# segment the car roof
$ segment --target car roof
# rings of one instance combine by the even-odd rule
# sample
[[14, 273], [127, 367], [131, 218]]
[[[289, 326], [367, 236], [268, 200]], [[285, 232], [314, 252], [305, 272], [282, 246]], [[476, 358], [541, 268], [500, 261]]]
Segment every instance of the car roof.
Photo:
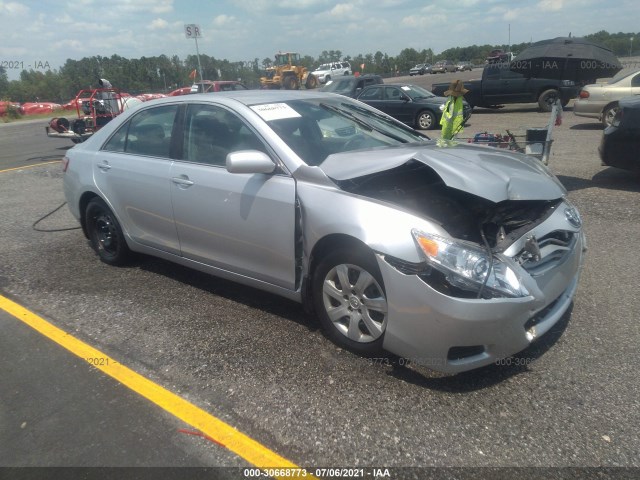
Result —
[[[207, 102], [229, 103], [227, 104], [239, 103], [248, 106], [260, 104], [275, 103], [294, 100], [333, 96], [332, 94], [318, 90], [261, 90], [246, 90], [209, 93], [200, 93], [188, 95], [163, 98], [154, 100], [154, 105], [158, 105], [164, 103], [190, 103], [202, 101]], [[149, 101], [141, 105], [148, 105]]]
[[377, 87], [383, 86], [402, 87], [415, 87], [418, 85], [407, 83], [386, 83], [382, 84], [379, 84], [369, 85], [364, 88]]

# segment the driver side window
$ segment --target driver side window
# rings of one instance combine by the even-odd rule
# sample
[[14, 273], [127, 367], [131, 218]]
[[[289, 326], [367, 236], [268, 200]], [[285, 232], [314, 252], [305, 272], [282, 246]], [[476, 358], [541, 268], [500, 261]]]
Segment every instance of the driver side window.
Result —
[[185, 124], [183, 159], [191, 162], [222, 166], [226, 166], [226, 157], [228, 153], [240, 150], [257, 150], [267, 153], [266, 147], [253, 131], [239, 118], [234, 114], [220, 107], [209, 105], [201, 105], [196, 104], [188, 106]]
[[391, 100], [399, 100], [403, 97], [399, 89], [394, 87], [385, 87], [385, 93], [386, 99]]

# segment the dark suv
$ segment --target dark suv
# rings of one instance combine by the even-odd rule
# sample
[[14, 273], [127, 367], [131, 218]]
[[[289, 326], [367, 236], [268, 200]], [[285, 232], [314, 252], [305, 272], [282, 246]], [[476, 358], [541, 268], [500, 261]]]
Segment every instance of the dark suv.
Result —
[[359, 75], [361, 76], [349, 75], [331, 79], [326, 85], [318, 90], [335, 93], [355, 98], [365, 86], [376, 84], [382, 84], [383, 80], [381, 76], [372, 74]]

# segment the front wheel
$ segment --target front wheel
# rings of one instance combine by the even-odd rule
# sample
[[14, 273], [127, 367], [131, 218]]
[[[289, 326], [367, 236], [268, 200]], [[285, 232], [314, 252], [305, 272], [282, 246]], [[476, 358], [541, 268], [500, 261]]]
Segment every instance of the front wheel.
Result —
[[552, 108], [556, 101], [560, 97], [558, 91], [554, 89], [550, 89], [545, 91], [539, 96], [538, 103], [541, 111], [546, 112], [551, 112]]
[[431, 111], [426, 110], [419, 113], [416, 119], [417, 129], [430, 130], [434, 128], [436, 123], [435, 116]]
[[287, 75], [282, 81], [283, 87], [288, 90], [295, 90], [299, 89], [299, 82], [297, 78], [293, 75]]
[[110, 265], [118, 266], [125, 265], [130, 260], [131, 252], [127, 245], [123, 232], [116, 217], [103, 200], [99, 198], [94, 198], [88, 204], [86, 210], [86, 229], [92, 246], [102, 261]]
[[312, 285], [314, 305], [324, 330], [329, 338], [340, 346], [364, 355], [380, 353], [387, 324], [388, 312], [388, 304], [381, 275], [373, 253], [360, 249], [339, 249], [327, 255], [320, 263], [314, 272]]
[[314, 74], [309, 74], [306, 80], [305, 87], [308, 89], [313, 89], [317, 88], [318, 84], [318, 81]]

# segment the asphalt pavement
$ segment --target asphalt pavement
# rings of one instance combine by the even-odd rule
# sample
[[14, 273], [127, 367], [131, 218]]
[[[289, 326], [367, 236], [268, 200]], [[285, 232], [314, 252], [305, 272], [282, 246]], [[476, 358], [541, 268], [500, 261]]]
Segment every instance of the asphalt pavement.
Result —
[[100, 467], [116, 466], [121, 467], [204, 467], [209, 465], [210, 450], [223, 450], [200, 437], [191, 436], [179, 430], [194, 431], [189, 425], [184, 424], [95, 368], [15, 318], [0, 310], [0, 383], [3, 387], [0, 404], [0, 467], [48, 467], [55, 466]]

